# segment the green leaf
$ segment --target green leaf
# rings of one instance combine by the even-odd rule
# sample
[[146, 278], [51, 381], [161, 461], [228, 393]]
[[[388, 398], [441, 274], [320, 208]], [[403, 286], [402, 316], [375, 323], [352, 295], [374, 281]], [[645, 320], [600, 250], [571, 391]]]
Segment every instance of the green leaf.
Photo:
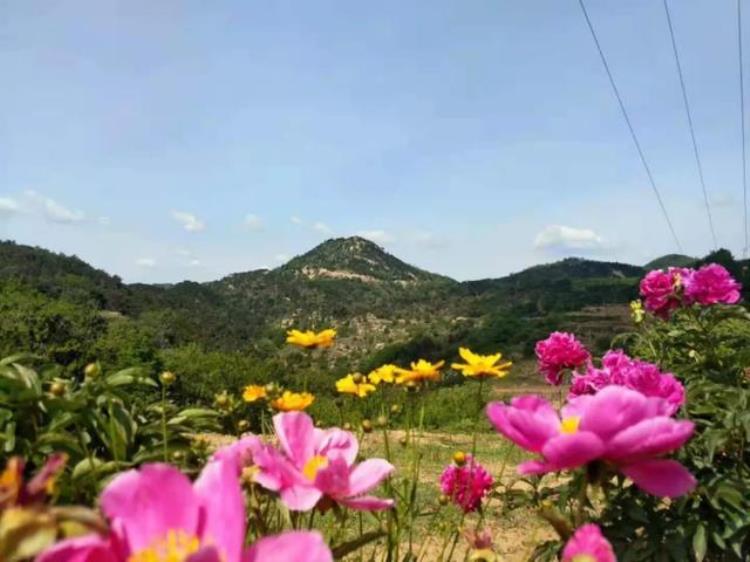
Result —
[[137, 384], [149, 386], [157, 388], [158, 384], [148, 376], [144, 375], [141, 368], [136, 367], [122, 370], [107, 376], [105, 379], [106, 383], [110, 386], [116, 387]]
[[693, 553], [697, 562], [702, 562], [706, 555], [707, 549], [706, 532], [705, 527], [701, 524], [699, 524], [693, 537], [692, 542]]

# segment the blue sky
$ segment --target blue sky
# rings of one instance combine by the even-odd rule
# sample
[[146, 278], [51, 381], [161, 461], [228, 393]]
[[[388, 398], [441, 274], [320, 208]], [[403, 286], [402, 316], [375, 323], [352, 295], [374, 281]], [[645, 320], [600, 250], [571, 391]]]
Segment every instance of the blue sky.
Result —
[[[460, 279], [499, 276], [533, 264], [575, 254], [640, 263], [676, 250], [647, 182], [575, 0], [383, 2], [137, 1], [0, 2], [0, 237], [74, 254], [129, 281], [211, 280], [231, 272], [276, 265], [331, 236], [365, 234], [410, 263]], [[662, 4], [659, 0], [588, 0], [588, 8], [686, 253], [698, 255], [712, 249]], [[671, 0], [671, 8], [720, 245], [740, 253], [743, 240], [739, 100], [735, 2], [702, 0]]]

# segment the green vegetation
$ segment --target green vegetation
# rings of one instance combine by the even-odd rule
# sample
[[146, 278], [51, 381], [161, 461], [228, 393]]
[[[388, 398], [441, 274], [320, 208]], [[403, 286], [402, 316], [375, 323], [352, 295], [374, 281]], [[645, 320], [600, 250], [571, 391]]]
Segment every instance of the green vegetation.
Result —
[[[327, 419], [336, 415], [332, 406], [332, 381], [348, 372], [367, 371], [387, 361], [404, 365], [417, 357], [454, 359], [458, 345], [467, 345], [480, 352], [502, 351], [517, 363], [532, 355], [534, 342], [554, 329], [574, 330], [595, 350], [602, 350], [628, 323], [626, 303], [636, 296], [638, 280], [645, 270], [637, 266], [572, 258], [531, 268], [504, 278], [460, 283], [410, 266], [365, 239], [355, 237], [330, 240], [278, 268], [234, 274], [210, 283], [184, 282], [172, 285], [128, 284], [77, 259], [9, 242], [0, 243], [0, 355], [27, 351], [60, 365], [64, 373], [78, 373], [88, 362], [99, 361], [109, 372], [136, 366], [152, 377], [166, 368], [181, 374], [176, 400], [183, 405], [210, 406], [219, 391], [237, 392], [246, 384], [271, 380], [293, 387], [307, 385], [321, 396], [318, 407]], [[291, 326], [306, 328], [335, 327], [339, 333], [337, 346], [328, 355], [308, 357], [284, 348], [284, 331]], [[708, 257], [725, 265], [741, 280], [746, 270], [725, 250]], [[675, 263], [675, 256], [664, 256], [663, 262]]]

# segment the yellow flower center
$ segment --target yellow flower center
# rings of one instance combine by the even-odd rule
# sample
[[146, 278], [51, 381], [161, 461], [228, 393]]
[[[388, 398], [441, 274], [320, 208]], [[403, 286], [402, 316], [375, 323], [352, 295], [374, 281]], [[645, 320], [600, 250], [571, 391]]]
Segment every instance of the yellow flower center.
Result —
[[197, 552], [201, 546], [200, 541], [197, 537], [191, 536], [180, 530], [170, 530], [165, 538], [155, 540], [150, 546], [132, 555], [128, 558], [128, 562], [184, 562], [191, 555]]
[[577, 432], [579, 428], [580, 422], [580, 416], [572, 416], [563, 419], [561, 423], [561, 432], [565, 434], [573, 434]]
[[595, 558], [587, 554], [581, 554], [574, 556], [571, 560], [571, 562], [597, 562]]
[[302, 472], [306, 478], [311, 481], [314, 481], [319, 471], [327, 467], [329, 463], [328, 458], [324, 456], [320, 455], [316, 455], [309, 460], [305, 465]]

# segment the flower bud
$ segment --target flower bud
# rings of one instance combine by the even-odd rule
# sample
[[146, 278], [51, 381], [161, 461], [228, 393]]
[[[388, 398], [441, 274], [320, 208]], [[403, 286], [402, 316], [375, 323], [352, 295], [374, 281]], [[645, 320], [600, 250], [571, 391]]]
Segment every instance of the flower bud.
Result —
[[172, 461], [178, 463], [184, 460], [185, 454], [181, 451], [176, 451], [172, 453]]
[[402, 447], [406, 447], [408, 444], [408, 440], [406, 436], [403, 436], [399, 439], [399, 443]]
[[392, 406], [391, 404], [390, 410], [391, 414], [397, 414], [400, 412], [401, 408], [399, 404], [393, 404]]
[[353, 375], [353, 382], [356, 384], [362, 384], [364, 381], [364, 377], [359, 373], [357, 373]]
[[347, 431], [351, 431], [352, 427], [350, 423], [349, 422], [345, 422], [343, 425], [343, 429]]
[[376, 422], [377, 426], [382, 428], [387, 426], [388, 422], [388, 417], [384, 415], [380, 415], [376, 420]]
[[450, 500], [450, 498], [449, 497], [445, 495], [441, 495], [438, 500], [440, 505], [444, 506], [449, 504]]
[[237, 425], [237, 427], [240, 432], [244, 432], [248, 430], [250, 425], [248, 421], [246, 420], [240, 420]]
[[458, 451], [454, 453], [453, 458], [454, 463], [458, 466], [463, 466], [466, 462], [466, 455], [463, 451]]
[[66, 387], [64, 383], [60, 381], [54, 381], [50, 387], [50, 392], [53, 396], [58, 397], [62, 397], [65, 393]]
[[372, 422], [368, 419], [364, 419], [361, 423], [361, 427], [364, 433], [370, 433], [373, 431], [373, 427]]
[[176, 375], [170, 371], [165, 371], [160, 374], [159, 379], [163, 385], [168, 386], [174, 383], [176, 379]]
[[85, 378], [93, 380], [98, 378], [101, 373], [101, 368], [99, 362], [93, 362], [86, 365], [84, 369], [84, 374]]

